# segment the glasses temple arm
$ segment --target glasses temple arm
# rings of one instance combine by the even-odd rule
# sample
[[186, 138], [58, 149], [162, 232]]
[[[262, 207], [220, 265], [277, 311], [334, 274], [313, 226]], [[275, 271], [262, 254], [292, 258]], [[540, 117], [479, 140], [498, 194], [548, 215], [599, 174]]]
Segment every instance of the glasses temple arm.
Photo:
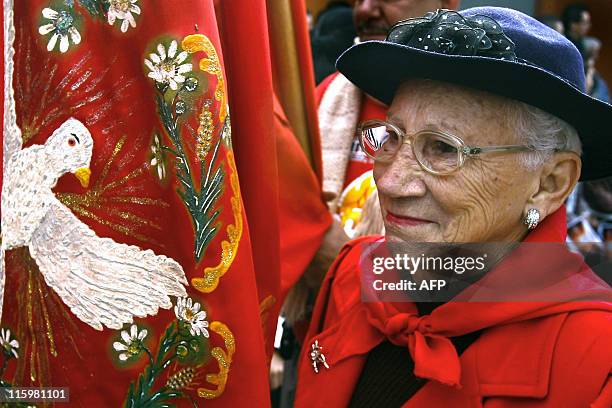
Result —
[[502, 146], [495, 146], [475, 147], [471, 147], [467, 146], [463, 149], [463, 153], [469, 156], [474, 156], [482, 153], [497, 152], [504, 152], [517, 151], [515, 152], [524, 151], [535, 151], [534, 147], [527, 145], [506, 145]]

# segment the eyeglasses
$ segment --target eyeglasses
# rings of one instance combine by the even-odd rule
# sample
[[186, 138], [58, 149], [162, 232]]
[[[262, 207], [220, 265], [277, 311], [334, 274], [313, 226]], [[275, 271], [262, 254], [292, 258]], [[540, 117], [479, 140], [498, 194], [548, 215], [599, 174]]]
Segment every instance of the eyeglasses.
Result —
[[509, 145], [478, 147], [466, 145], [459, 137], [438, 131], [424, 130], [411, 135], [407, 135], [395, 125], [379, 120], [371, 120], [361, 123], [357, 130], [361, 146], [366, 154], [374, 160], [380, 162], [391, 162], [404, 143], [409, 143], [415, 158], [423, 170], [436, 175], [447, 175], [453, 173], [463, 166], [466, 158], [475, 157], [483, 153], [535, 151], [534, 147], [527, 145]]

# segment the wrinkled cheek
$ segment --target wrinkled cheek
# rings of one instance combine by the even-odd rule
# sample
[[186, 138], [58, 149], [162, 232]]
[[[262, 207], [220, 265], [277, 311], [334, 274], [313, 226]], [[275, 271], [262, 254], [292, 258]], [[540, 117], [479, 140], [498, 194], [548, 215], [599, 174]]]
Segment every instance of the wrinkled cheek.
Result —
[[462, 211], [453, 217], [445, 227], [443, 234], [445, 241], [452, 242], [472, 242], [479, 241], [479, 236], [484, 235], [483, 233], [486, 228], [486, 224], [484, 221], [482, 216], [473, 207]]
[[482, 240], [489, 232], [492, 227], [494, 210], [490, 205], [491, 201], [467, 187], [461, 192], [464, 194], [448, 194], [450, 201], [446, 203], [447, 207], [448, 221], [443, 225], [442, 232], [445, 241], [450, 242], [472, 242]]

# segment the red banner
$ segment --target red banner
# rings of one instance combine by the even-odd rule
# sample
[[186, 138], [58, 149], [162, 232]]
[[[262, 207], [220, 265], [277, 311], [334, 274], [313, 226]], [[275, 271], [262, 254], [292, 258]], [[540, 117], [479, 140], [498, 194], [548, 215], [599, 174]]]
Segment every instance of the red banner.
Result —
[[[4, 168], [2, 198], [2, 249], [5, 259], [4, 307], [2, 316], [3, 366], [0, 376], [4, 386], [69, 387], [71, 406], [160, 406], [164, 404], [220, 406], [264, 406], [268, 404], [267, 365], [261, 316], [271, 312], [277, 300], [279, 270], [277, 209], [267, 206], [267, 219], [260, 218], [267, 204], [244, 208], [243, 203], [257, 195], [276, 200], [275, 165], [265, 168], [270, 177], [249, 188], [238, 180], [252, 166], [268, 166], [257, 153], [274, 154], [274, 143], [265, 136], [272, 121], [272, 97], [266, 85], [266, 67], [256, 66], [261, 48], [228, 49], [229, 59], [240, 51], [251, 77], [233, 76], [227, 81], [212, 0], [188, 0], [177, 2], [130, 0], [36, 0], [17, 2], [4, 10], [7, 34], [14, 27], [14, 58], [4, 53], [12, 81], [5, 88]], [[246, 99], [261, 106], [255, 114], [230, 100]], [[250, 4], [249, 19], [241, 20], [245, 31], [258, 27]], [[264, 264], [271, 270], [269, 283], [254, 272]], [[260, 90], [246, 86], [248, 80], [261, 84]], [[248, 227], [258, 232], [251, 243]], [[241, 150], [236, 164], [233, 144]], [[232, 121], [237, 135], [232, 140]]]

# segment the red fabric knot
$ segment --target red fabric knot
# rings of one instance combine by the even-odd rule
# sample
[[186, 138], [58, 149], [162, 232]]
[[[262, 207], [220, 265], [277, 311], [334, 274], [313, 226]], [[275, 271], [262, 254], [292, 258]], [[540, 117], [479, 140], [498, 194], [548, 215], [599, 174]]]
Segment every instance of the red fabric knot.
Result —
[[376, 328], [390, 341], [394, 344], [402, 346], [407, 346], [414, 362], [414, 374], [418, 377], [437, 381], [447, 385], [460, 387], [461, 368], [458, 354], [453, 344], [447, 337], [437, 334], [429, 321], [429, 315], [419, 316], [415, 313], [401, 312], [389, 304], [374, 302], [364, 303], [367, 310], [368, 321]]
[[400, 313], [391, 317], [384, 322], [384, 329], [382, 330], [386, 337], [394, 344], [402, 346], [406, 346], [409, 345], [409, 337], [413, 332], [417, 330], [422, 319], [423, 318], [414, 314]]

